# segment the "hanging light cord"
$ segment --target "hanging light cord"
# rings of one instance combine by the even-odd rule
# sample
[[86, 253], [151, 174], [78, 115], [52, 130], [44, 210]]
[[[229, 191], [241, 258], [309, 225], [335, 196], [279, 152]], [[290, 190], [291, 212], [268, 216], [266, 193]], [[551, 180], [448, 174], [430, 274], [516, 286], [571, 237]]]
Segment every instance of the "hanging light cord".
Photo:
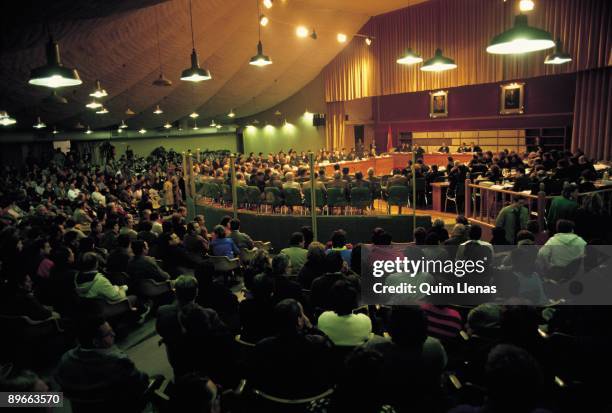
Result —
[[195, 51], [195, 42], [193, 26], [193, 22], [192, 5], [192, 0], [189, 1], [190, 19], [190, 23], [192, 39], [192, 46]]
[[155, 12], [156, 21], [157, 31], [157, 41], [158, 55], [160, 70], [160, 74], [163, 72], [162, 67], [161, 51], [160, 44], [159, 30], [158, 11], [156, 7]]
[[257, 11], [257, 17], [258, 35], [258, 40], [261, 41], [261, 26], [259, 21], [260, 17], [260, 9], [259, 0], [254, 0], [256, 1]]

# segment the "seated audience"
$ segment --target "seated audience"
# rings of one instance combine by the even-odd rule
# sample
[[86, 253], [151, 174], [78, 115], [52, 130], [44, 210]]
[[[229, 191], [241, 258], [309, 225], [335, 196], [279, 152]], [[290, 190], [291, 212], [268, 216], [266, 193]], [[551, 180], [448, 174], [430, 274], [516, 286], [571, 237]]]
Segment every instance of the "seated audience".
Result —
[[293, 275], [294, 274], [299, 274], [307, 260], [308, 250], [304, 249], [304, 235], [300, 232], [294, 232], [291, 236], [289, 244], [289, 247], [283, 249], [279, 252], [289, 257]]

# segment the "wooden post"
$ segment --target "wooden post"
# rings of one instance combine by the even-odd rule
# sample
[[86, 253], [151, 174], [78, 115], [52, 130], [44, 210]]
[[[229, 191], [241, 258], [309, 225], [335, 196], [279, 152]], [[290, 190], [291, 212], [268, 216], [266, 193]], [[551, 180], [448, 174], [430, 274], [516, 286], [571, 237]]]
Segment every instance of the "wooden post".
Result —
[[187, 175], [187, 167], [186, 163], [187, 163], [186, 157], [186, 153], [184, 150], [182, 153], [182, 167], [183, 177], [185, 178]]
[[546, 196], [545, 187], [544, 183], [540, 183], [540, 189], [538, 193], [537, 204], [538, 222], [539, 232], [546, 230], [545, 225], [545, 218]]
[[200, 148], [196, 148], [197, 152], [196, 153], [196, 159], [199, 164], [200, 162], [201, 152]]
[[311, 203], [310, 207], [311, 211], [311, 227], [313, 234], [313, 242], [318, 240], [317, 218], [316, 203], [315, 180], [315, 158], [313, 152], [309, 151], [308, 155], [309, 159], [310, 177], [310, 181]]
[[413, 195], [412, 193], [413, 201], [413, 233], [416, 228], [416, 172], [416, 152], [412, 150], [412, 189]]
[[471, 194], [472, 188], [470, 187], [471, 181], [469, 177], [469, 174], [466, 175], [465, 186], [465, 198], [464, 202], [465, 204], [464, 213], [465, 217], [469, 219], [471, 215]]
[[188, 151], [188, 164], [187, 162], [188, 171], [190, 194], [191, 197], [195, 198], [196, 193], [195, 186], [195, 177], [194, 172], [193, 157], [191, 151]]
[[232, 198], [233, 218], [237, 220], [237, 212], [238, 206], [237, 201], [238, 201], [237, 197], [236, 176], [236, 170], [235, 165], [236, 155], [231, 153], [230, 158], [230, 164], [231, 184]]

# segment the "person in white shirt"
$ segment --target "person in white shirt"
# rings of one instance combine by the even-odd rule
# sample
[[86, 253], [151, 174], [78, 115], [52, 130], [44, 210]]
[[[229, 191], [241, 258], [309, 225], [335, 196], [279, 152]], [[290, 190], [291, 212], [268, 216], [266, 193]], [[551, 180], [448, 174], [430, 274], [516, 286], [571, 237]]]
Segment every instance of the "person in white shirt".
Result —
[[323, 312], [318, 319], [317, 327], [327, 335], [336, 346], [357, 346], [366, 342], [370, 337], [372, 333], [372, 323], [368, 315], [359, 313], [353, 315], [353, 311], [357, 306], [358, 302], [357, 298], [358, 294], [356, 289], [349, 281], [339, 280], [332, 287], [329, 294], [330, 302], [332, 310]]
[[494, 251], [492, 244], [488, 242], [481, 239], [482, 233], [482, 229], [479, 225], [475, 224], [470, 224], [468, 234], [469, 240], [462, 243], [458, 248], [456, 256], [459, 259], [463, 257], [465, 249], [467, 244], [475, 243], [486, 247], [490, 249], [492, 255]]
[[67, 194], [68, 199], [73, 202], [74, 201], [76, 200], [80, 193], [80, 190], [76, 188], [74, 183], [71, 183], [68, 191]]

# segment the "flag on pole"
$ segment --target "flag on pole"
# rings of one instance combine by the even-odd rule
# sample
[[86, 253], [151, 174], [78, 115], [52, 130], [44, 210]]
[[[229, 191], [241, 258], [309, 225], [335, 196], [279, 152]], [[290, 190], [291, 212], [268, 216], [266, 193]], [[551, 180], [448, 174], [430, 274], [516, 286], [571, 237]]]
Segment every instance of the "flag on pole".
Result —
[[392, 130], [390, 125], [388, 125], [387, 141], [387, 145], [386, 152], [391, 152], [393, 147], [393, 143]]

